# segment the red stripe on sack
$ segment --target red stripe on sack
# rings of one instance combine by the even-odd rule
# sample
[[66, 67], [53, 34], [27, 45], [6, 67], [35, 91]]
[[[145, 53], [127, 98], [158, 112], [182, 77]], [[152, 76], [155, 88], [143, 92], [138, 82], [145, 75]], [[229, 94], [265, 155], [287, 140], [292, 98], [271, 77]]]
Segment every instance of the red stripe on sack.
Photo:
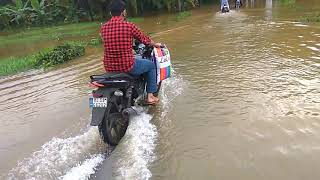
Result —
[[161, 74], [160, 79], [161, 81], [165, 79], [166, 73], [166, 68], [161, 68]]
[[162, 50], [161, 52], [161, 48], [156, 48], [158, 57], [162, 57], [163, 55]]
[[162, 67], [160, 70], [160, 81], [164, 80], [163, 79], [163, 76], [164, 70]]

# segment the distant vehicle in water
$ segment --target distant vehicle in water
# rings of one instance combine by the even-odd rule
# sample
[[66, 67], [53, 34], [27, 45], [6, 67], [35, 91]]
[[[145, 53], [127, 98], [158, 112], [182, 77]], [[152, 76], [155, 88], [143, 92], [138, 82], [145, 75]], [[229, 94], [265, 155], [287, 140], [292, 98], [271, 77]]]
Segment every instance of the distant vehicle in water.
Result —
[[242, 5], [242, 1], [240, 0], [236, 0], [235, 3], [235, 9], [238, 10], [239, 10]]
[[226, 13], [230, 11], [230, 7], [228, 1], [229, 0], [221, 0], [221, 9], [220, 7], [221, 13]]

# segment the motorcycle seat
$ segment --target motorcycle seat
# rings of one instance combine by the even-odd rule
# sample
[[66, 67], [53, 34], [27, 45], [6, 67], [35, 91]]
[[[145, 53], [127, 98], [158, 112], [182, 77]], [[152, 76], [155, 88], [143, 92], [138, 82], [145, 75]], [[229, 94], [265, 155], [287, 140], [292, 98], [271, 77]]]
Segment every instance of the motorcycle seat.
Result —
[[119, 73], [110, 72], [100, 75], [94, 75], [90, 76], [92, 82], [93, 81], [110, 80], [122, 80], [120, 79], [129, 80], [136, 80], [140, 78], [140, 76], [135, 76], [128, 73]]

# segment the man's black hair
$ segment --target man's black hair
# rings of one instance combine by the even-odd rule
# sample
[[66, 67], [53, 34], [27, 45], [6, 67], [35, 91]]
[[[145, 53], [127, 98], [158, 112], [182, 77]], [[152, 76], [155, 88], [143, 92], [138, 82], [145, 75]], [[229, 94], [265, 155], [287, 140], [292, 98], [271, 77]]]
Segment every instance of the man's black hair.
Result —
[[126, 7], [126, 3], [122, 0], [112, 0], [110, 4], [110, 11], [112, 16], [120, 16], [123, 11], [124, 11]]

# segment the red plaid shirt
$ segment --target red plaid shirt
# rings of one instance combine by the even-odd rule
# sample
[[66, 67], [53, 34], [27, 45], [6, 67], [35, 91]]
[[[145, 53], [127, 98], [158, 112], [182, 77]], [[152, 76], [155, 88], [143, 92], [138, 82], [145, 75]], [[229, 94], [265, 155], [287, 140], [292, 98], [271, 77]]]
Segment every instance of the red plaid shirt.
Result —
[[132, 47], [133, 43], [133, 39], [136, 39], [145, 44], [150, 44], [151, 42], [150, 38], [145, 35], [132, 23], [125, 21], [123, 17], [117, 16], [118, 17], [113, 17], [101, 27], [101, 35], [103, 39], [104, 43], [104, 67], [107, 72], [127, 72], [131, 70], [134, 64], [134, 57]]

